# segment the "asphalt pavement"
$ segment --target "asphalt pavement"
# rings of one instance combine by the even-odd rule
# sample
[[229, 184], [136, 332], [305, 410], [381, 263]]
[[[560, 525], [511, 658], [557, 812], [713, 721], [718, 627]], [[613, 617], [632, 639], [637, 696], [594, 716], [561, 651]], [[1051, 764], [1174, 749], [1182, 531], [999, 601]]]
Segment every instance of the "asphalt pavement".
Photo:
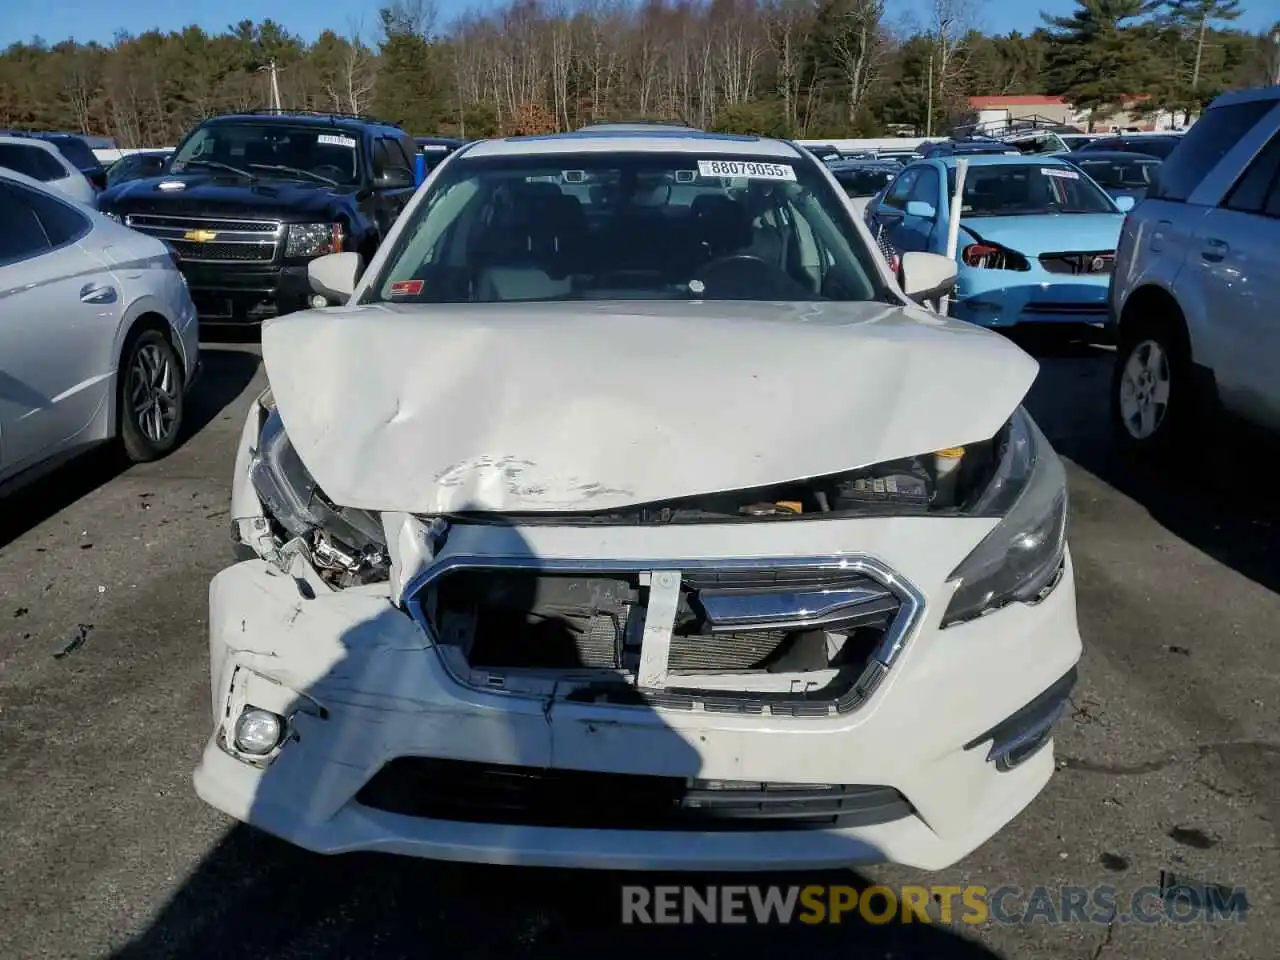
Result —
[[[1280, 813], [1280, 558], [1273, 440], [1231, 430], [1216, 431], [1159, 471], [1125, 464], [1106, 437], [1105, 404], [1112, 352], [1083, 344], [1040, 348], [1042, 367], [1029, 407], [1068, 463], [1080, 622], [1086, 650], [1079, 685], [1057, 739], [1059, 771], [1043, 795], [1010, 826], [960, 864], [933, 876], [891, 866], [819, 875], [755, 878], [750, 882], [1016, 887], [1003, 916], [1014, 917], [1044, 888], [1038, 920], [1022, 923], [847, 923], [812, 927], [620, 927], [620, 876], [444, 865], [371, 856], [319, 858], [234, 824], [197, 800], [189, 779], [208, 730], [207, 582], [230, 558], [227, 511], [234, 445], [246, 406], [266, 383], [255, 346], [208, 344], [205, 376], [190, 402], [193, 434], [168, 460], [121, 471], [106, 457], [94, 456], [0, 504], [0, 957], [340, 958], [651, 955], [658, 949], [714, 957], [1043, 958], [1154, 960], [1276, 956], [1273, 882], [1280, 876], [1276, 828]], [[1116, 887], [1118, 899], [1160, 882], [1162, 872], [1247, 891], [1244, 919], [1181, 923], [1053, 922], [1064, 888]], [[743, 883], [743, 876], [668, 878], [677, 883]], [[922, 703], [920, 723], [935, 722]]]

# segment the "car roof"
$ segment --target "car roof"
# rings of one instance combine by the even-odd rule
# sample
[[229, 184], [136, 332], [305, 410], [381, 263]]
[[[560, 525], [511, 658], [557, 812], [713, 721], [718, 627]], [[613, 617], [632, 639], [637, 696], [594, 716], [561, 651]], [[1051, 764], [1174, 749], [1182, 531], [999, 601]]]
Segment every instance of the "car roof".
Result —
[[1105, 150], [1099, 149], [1079, 152], [1063, 158], [1071, 162], [1076, 162], [1075, 158], [1079, 158], [1080, 163], [1095, 160], [1116, 160], [1139, 161], [1158, 163], [1162, 162], [1160, 158], [1152, 155], [1133, 151], [1113, 150]]
[[1280, 99], [1280, 85], [1275, 86], [1259, 87], [1228, 92], [1221, 95], [1210, 103], [1208, 109], [1212, 109], [1247, 102], [1262, 100], [1275, 100]]
[[724, 134], [676, 129], [666, 131], [653, 129], [629, 131], [585, 129], [573, 132], [505, 138], [480, 141], [467, 148], [465, 157], [549, 155], [572, 153], [668, 152], [695, 154], [723, 154], [764, 157], [795, 160], [803, 157], [801, 149], [788, 142], [747, 135]]
[[869, 159], [845, 159], [832, 164], [828, 167], [834, 172], [853, 171], [861, 170], [866, 171], [876, 171], [895, 172], [902, 169], [902, 165], [893, 160]]
[[0, 143], [27, 146], [33, 146], [56, 157], [61, 161], [65, 159], [62, 154], [53, 143], [43, 137], [31, 137], [20, 135], [0, 135]]
[[1063, 166], [1067, 165], [1063, 159], [1051, 154], [977, 154], [971, 155], [959, 154], [926, 158], [926, 162], [930, 161], [944, 165], [950, 169], [956, 167], [959, 161], [965, 160], [970, 167], [979, 166], [1039, 166], [1054, 165]]
[[327, 128], [354, 129], [382, 128], [401, 132], [399, 127], [379, 120], [336, 114], [304, 114], [284, 112], [282, 113], [248, 113], [220, 115], [206, 119], [203, 125], [218, 124], [233, 122], [246, 123], [281, 123], [293, 126], [310, 126]]

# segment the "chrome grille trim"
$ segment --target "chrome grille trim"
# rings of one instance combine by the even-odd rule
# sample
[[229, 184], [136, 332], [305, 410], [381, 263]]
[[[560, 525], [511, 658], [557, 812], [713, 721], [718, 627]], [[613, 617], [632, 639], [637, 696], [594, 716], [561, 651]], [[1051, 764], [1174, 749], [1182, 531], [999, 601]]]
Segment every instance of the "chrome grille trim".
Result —
[[[273, 261], [284, 239], [287, 228], [283, 222], [276, 220], [249, 220], [207, 217], [200, 218], [145, 214], [129, 214], [124, 217], [124, 225], [164, 241], [174, 248], [182, 260], [205, 263], [268, 263]], [[213, 240], [194, 241], [187, 238], [187, 234], [194, 231], [207, 231], [217, 235]], [[233, 248], [239, 248], [231, 255]]]
[[[448, 574], [462, 570], [512, 570], [541, 573], [630, 574], [664, 571], [691, 573], [763, 571], [865, 576], [875, 581], [899, 602], [900, 608], [853, 688], [836, 706], [836, 713], [843, 715], [862, 706], [873, 694], [902, 653], [922, 619], [927, 605], [923, 593], [911, 582], [874, 557], [861, 555], [794, 557], [667, 559], [546, 558], [462, 554], [447, 556], [409, 582], [404, 592], [406, 609], [435, 646], [440, 643], [421, 600], [427, 587]], [[762, 712], [763, 704], [746, 706], [729, 701], [751, 699], [751, 694], [718, 693], [713, 688], [694, 691], [672, 684], [668, 689], [644, 690], [650, 702], [644, 707], [661, 706], [691, 710], [697, 703], [710, 712]], [[773, 715], [828, 716], [827, 704], [815, 703], [809, 707], [794, 704], [774, 706]], [[471, 686], [453, 670], [445, 656], [440, 657], [445, 669], [460, 686]], [[785, 620], [803, 626], [813, 620], [799, 616]], [[523, 694], [486, 688], [485, 692], [519, 697]]]

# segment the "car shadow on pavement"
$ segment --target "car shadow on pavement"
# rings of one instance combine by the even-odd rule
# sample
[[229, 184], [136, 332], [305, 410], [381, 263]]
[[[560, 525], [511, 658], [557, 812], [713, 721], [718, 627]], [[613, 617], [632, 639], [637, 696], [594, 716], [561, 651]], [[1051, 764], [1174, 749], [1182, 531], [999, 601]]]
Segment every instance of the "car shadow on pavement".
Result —
[[1182, 456], [1161, 462], [1129, 457], [1110, 432], [1109, 394], [1116, 352], [1087, 338], [1041, 336], [1030, 340], [1012, 338], [1039, 359], [1041, 370], [1025, 404], [1060, 454], [1143, 507], [1152, 518], [1174, 535], [1246, 577], [1275, 592], [1280, 592], [1280, 499], [1273, 494], [1268, 466], [1280, 453], [1280, 439], [1223, 417], [1192, 439]]
[[871, 884], [864, 876], [844, 871], [798, 874], [631, 874], [438, 863], [376, 854], [319, 857], [247, 827], [236, 826], [227, 834], [142, 935], [113, 955], [112, 960], [305, 957], [314, 960], [516, 956], [590, 960], [612, 957], [702, 956], [768, 960], [792, 956], [837, 960], [998, 960], [999, 955], [949, 926], [932, 923], [869, 923], [852, 911], [837, 924], [733, 925], [625, 925], [621, 922], [623, 885], [844, 885], [863, 891]]
[[[6, 497], [0, 516], [0, 547], [5, 546], [76, 501], [123, 473], [128, 467], [115, 443], [100, 445], [53, 469], [35, 481], [19, 487]], [[185, 400], [184, 425], [177, 444], [179, 448], [216, 418], [222, 410], [238, 398], [257, 373], [261, 359], [251, 351], [206, 347], [201, 350], [202, 371]]]

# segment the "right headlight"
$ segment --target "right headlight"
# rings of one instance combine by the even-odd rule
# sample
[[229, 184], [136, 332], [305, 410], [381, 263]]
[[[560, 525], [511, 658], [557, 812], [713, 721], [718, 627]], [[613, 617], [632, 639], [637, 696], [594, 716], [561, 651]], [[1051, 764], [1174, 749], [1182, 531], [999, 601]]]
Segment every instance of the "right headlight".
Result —
[[972, 512], [1002, 517], [999, 523], [959, 565], [947, 579], [957, 586], [940, 625], [945, 626], [973, 619], [1013, 602], [1035, 602], [1055, 586], [1064, 564], [1068, 507], [1065, 471], [1061, 461], [1029, 415], [1020, 407], [1010, 422], [995, 474]]

